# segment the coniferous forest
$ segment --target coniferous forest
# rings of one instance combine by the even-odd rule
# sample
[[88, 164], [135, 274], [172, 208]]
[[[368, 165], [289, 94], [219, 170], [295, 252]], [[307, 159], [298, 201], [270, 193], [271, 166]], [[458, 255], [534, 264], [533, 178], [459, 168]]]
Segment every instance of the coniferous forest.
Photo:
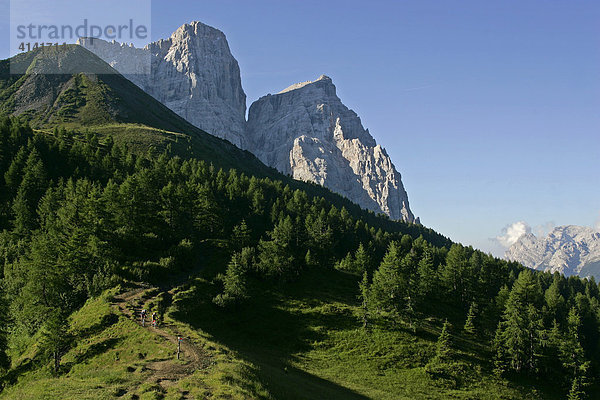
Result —
[[[202, 276], [205, 284], [190, 285], [172, 314], [181, 320], [200, 306], [216, 319], [233, 320], [258, 310], [264, 292], [289, 293], [301, 282], [315, 283], [340, 276], [351, 283], [355, 326], [365, 340], [378, 344], [384, 334], [399, 331], [411, 337], [433, 336], [431, 350], [421, 355], [419, 367], [430, 381], [449, 393], [464, 386], [465, 375], [478, 374], [525, 387], [544, 387], [561, 399], [596, 398], [600, 373], [600, 297], [598, 284], [593, 280], [536, 272], [453, 242], [425, 227], [393, 221], [352, 207], [336, 196], [322, 197], [326, 190], [283, 177], [261, 177], [222, 168], [198, 159], [180, 157], [170, 152], [137, 154], [107, 136], [100, 139], [93, 133], [55, 128], [53, 132], [34, 132], [27, 124], [13, 117], [0, 120], [0, 260], [2, 279], [0, 311], [0, 360], [5, 388], [18, 383], [20, 371], [15, 370], [31, 342], [22, 338], [37, 338], [32, 360], [60, 375], [65, 364], [62, 358], [80, 341], [70, 326], [70, 316], [107, 291], [135, 282], [162, 287], [177, 286], [191, 277]], [[476, 362], [468, 358], [464, 343], [471, 343], [484, 361]], [[252, 396], [269, 398], [249, 389]]]

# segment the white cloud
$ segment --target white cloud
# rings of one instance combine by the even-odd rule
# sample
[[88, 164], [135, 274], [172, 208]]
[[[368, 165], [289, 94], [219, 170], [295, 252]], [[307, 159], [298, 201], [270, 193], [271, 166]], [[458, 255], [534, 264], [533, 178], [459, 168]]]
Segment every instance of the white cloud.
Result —
[[500, 236], [497, 236], [496, 239], [501, 245], [507, 248], [513, 244], [522, 236], [526, 234], [531, 233], [531, 227], [524, 221], [518, 221], [503, 228]]
[[555, 222], [553, 221], [549, 221], [545, 223], [540, 225], [536, 226], [532, 229], [536, 237], [541, 238], [547, 236], [556, 226]]

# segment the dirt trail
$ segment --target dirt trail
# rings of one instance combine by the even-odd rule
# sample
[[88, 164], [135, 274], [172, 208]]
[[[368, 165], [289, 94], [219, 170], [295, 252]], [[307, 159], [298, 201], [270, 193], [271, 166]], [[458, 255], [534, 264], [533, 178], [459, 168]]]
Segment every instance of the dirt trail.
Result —
[[[149, 363], [147, 367], [152, 372], [147, 381], [155, 382], [160, 385], [163, 390], [165, 390], [180, 379], [188, 376], [198, 369], [206, 369], [211, 363], [211, 356], [203, 349], [197, 346], [193, 342], [183, 339], [181, 346], [181, 361], [177, 360], [174, 355], [172, 359], [163, 359]], [[113, 306], [116, 306], [120, 313], [126, 316], [141, 326], [140, 312], [145, 303], [157, 294], [151, 294], [158, 288], [140, 284], [135, 288], [114, 297]], [[144, 327], [172, 344], [174, 350], [177, 348], [178, 336], [173, 334], [167, 329], [173, 325], [165, 324], [160, 324], [156, 327], [151, 327], [151, 318], [149, 314]], [[182, 393], [186, 399], [186, 393]]]

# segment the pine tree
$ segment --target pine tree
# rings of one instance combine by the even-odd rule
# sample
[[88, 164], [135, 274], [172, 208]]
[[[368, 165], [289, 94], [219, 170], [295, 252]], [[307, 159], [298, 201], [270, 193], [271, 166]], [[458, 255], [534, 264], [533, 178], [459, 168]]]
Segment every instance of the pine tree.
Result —
[[240, 251], [241, 249], [250, 245], [251, 236], [251, 232], [244, 219], [238, 225], [234, 226], [233, 231], [231, 237], [231, 245], [234, 250]]
[[361, 302], [361, 307], [360, 312], [362, 323], [363, 329], [367, 329], [368, 327], [370, 315], [369, 314], [369, 284], [368, 275], [367, 271], [364, 271], [362, 280], [359, 283], [359, 291], [360, 289], [359, 299]]
[[471, 305], [468, 311], [466, 320], [463, 330], [469, 335], [475, 335], [476, 333], [475, 323], [476, 311], [476, 307], [475, 303], [471, 303]]
[[456, 374], [460, 369], [459, 365], [454, 359], [454, 351], [452, 345], [452, 341], [450, 333], [450, 325], [447, 319], [444, 323], [436, 345], [436, 351], [435, 355], [425, 366], [425, 372], [430, 375], [433, 379], [444, 381], [446, 386], [456, 387], [459, 379]]
[[436, 345], [436, 358], [438, 362], [447, 362], [451, 360], [453, 356], [452, 342], [450, 332], [450, 323], [446, 320], [443, 325], [441, 332]]
[[549, 288], [545, 292], [545, 301], [548, 307], [548, 309], [552, 318], [557, 318], [562, 319], [564, 315], [565, 309], [565, 298], [561, 295], [559, 286], [560, 282], [560, 275], [555, 275], [552, 283]]
[[404, 255], [408, 254], [412, 248], [413, 242], [413, 240], [411, 236], [407, 234], [404, 234], [401, 239], [399, 246], [401, 254]]
[[564, 372], [562, 368], [562, 364], [560, 360], [559, 349], [563, 340], [563, 334], [560, 329], [558, 322], [555, 318], [552, 323], [552, 327], [547, 331], [547, 339], [544, 351], [544, 361], [541, 366], [545, 375], [553, 378], [557, 378], [561, 379], [564, 375]]
[[306, 254], [305, 257], [305, 265], [309, 268], [314, 268], [318, 266], [318, 262], [316, 258], [313, 255], [310, 249], [308, 249]]
[[402, 260], [400, 267], [400, 275], [402, 284], [401, 288], [403, 292], [404, 307], [401, 310], [401, 317], [409, 326], [412, 330], [416, 332], [416, 310], [419, 305], [420, 300], [418, 296], [419, 281], [418, 280], [419, 276], [417, 272], [418, 268], [418, 258], [415, 251], [411, 250]]
[[434, 260], [431, 247], [430, 246], [426, 246], [421, 259], [418, 264], [419, 286], [418, 291], [419, 293], [419, 297], [426, 299], [435, 294], [439, 287], [438, 274], [434, 267]]
[[323, 209], [318, 215], [314, 216], [309, 214], [306, 219], [305, 224], [305, 228], [307, 232], [310, 247], [314, 250], [314, 255], [317, 259], [320, 266], [329, 267], [332, 265], [332, 258], [331, 249], [334, 244], [333, 231], [327, 220], [327, 215]]
[[21, 186], [18, 191], [12, 206], [12, 212], [14, 216], [13, 224], [15, 233], [24, 236], [30, 234], [36, 225], [36, 216], [33, 210], [32, 200], [27, 192], [26, 188]]
[[468, 261], [466, 249], [461, 245], [457, 244], [453, 244], [450, 249], [447, 255], [445, 264], [442, 269], [441, 274], [442, 283], [446, 288], [451, 297], [459, 300], [458, 304], [462, 304], [464, 305], [467, 299], [467, 289], [466, 282], [468, 271]]
[[234, 253], [227, 268], [225, 275], [221, 275], [217, 278], [222, 281], [224, 290], [222, 294], [220, 294], [213, 299], [214, 303], [222, 307], [241, 302], [242, 301], [247, 298], [248, 292], [245, 274], [246, 273], [242, 253]]
[[374, 274], [371, 287], [371, 300], [374, 307], [379, 310], [384, 312], [388, 312], [398, 316], [404, 306], [403, 289], [403, 284], [400, 272], [401, 255], [396, 242], [391, 242], [385, 255], [379, 267]]
[[527, 342], [528, 346], [526, 349], [526, 357], [527, 367], [529, 371], [535, 373], [537, 372], [540, 355], [546, 333], [545, 333], [542, 315], [533, 304], [527, 304]]
[[368, 253], [365, 249], [362, 243], [361, 243], [356, 251], [354, 259], [354, 269], [356, 273], [361, 274], [371, 269], [371, 259]]
[[504, 322], [500, 321], [497, 328], [495, 332], [494, 338], [492, 342], [495, 352], [493, 360], [494, 362], [494, 372], [497, 376], [501, 376], [509, 370], [509, 366], [507, 352], [504, 346], [504, 336], [503, 323]]
[[341, 270], [341, 271], [354, 272], [355, 267], [355, 263], [351, 252], [348, 252], [347, 255], [338, 262], [335, 264], [335, 268]]
[[581, 344], [580, 339], [581, 319], [579, 313], [575, 307], [572, 307], [569, 313], [567, 320], [568, 328], [559, 345], [559, 358], [568, 375], [574, 378], [579, 378], [584, 377], [589, 367], [589, 361], [586, 361], [585, 356], [585, 352]]
[[14, 223], [15, 231], [18, 235], [29, 235], [33, 229], [37, 228], [37, 218], [36, 211], [39, 201], [47, 189], [46, 174], [42, 161], [37, 150], [33, 149], [30, 153], [25, 164], [23, 178], [18, 188], [16, 197], [13, 204]]
[[520, 274], [511, 291], [507, 300], [502, 320], [500, 324], [495, 343], [497, 354], [497, 358], [506, 357], [506, 361], [509, 367], [517, 372], [526, 369], [533, 372], [536, 367], [543, 334], [543, 326], [541, 317], [537, 311], [536, 305], [540, 303], [541, 293], [538, 282], [532, 272], [524, 269]]
[[71, 342], [72, 338], [68, 331], [68, 320], [65, 314], [57, 309], [48, 313], [48, 317], [43, 331], [41, 347], [53, 360], [53, 369], [54, 373], [58, 373], [60, 368], [60, 364], [62, 357], [66, 352]]
[[21, 147], [13, 159], [4, 175], [5, 184], [8, 191], [10, 195], [16, 194], [18, 188], [21, 182], [27, 160], [28, 155], [27, 151], [25, 147]]
[[[287, 281], [295, 279], [300, 274], [300, 268], [294, 247], [295, 246], [294, 227], [291, 218], [288, 216], [280, 221], [270, 234], [272, 240], [268, 241], [261, 240], [259, 243], [259, 255], [258, 270], [267, 276], [278, 278]], [[302, 260], [305, 258], [305, 254], [301, 254]]]

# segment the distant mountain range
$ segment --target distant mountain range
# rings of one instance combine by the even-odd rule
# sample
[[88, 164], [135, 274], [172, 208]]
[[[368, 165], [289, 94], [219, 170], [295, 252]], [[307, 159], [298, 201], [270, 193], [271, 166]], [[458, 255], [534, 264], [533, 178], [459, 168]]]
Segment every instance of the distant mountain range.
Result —
[[587, 227], [570, 225], [557, 227], [552, 230], [547, 236], [538, 238], [534, 234], [530, 233], [523, 235], [506, 251], [505, 258], [512, 261], [517, 261], [530, 268], [543, 271], [559, 272], [567, 276], [576, 275], [583, 277], [593, 276], [600, 281], [600, 233], [595, 229]]
[[398, 172], [387, 153], [363, 127], [358, 116], [342, 104], [330, 78], [322, 77], [316, 80], [293, 85], [279, 94], [266, 96], [253, 103], [246, 122], [246, 97], [241, 84], [240, 69], [229, 48], [225, 35], [219, 30], [199, 22], [192, 22], [177, 29], [170, 38], [154, 42], [141, 49], [119, 43], [83, 38], [78, 43], [93, 52], [153, 97], [199, 128], [251, 152], [268, 165], [296, 179], [320, 184], [348, 198], [363, 208], [388, 215], [393, 219], [419, 223], [410, 209], [407, 195]]

